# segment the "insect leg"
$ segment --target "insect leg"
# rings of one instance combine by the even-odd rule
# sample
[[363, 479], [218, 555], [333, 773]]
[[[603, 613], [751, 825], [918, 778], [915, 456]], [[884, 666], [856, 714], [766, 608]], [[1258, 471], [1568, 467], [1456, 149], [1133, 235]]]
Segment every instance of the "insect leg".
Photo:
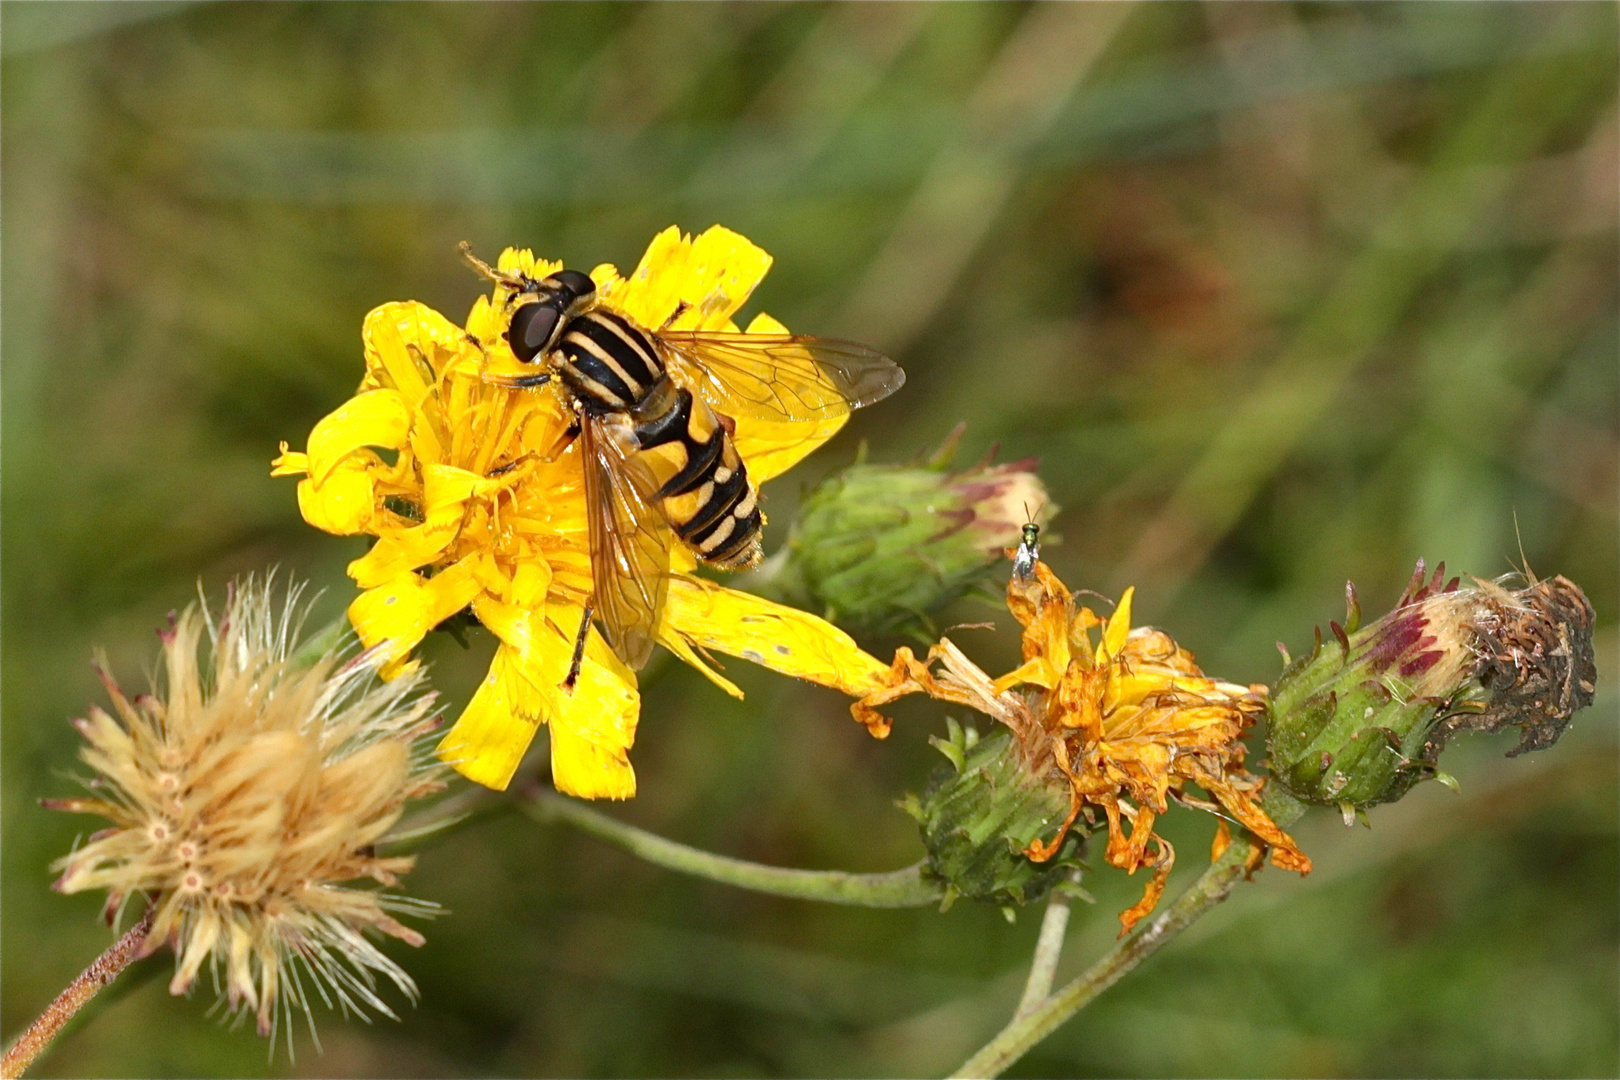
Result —
[[591, 623], [593, 612], [593, 605], [587, 604], [584, 608], [579, 631], [576, 638], [570, 667], [567, 676], [560, 686], [565, 692], [572, 693], [582, 667], [583, 655]]
[[683, 314], [691, 308], [691, 304], [685, 300], [681, 300], [674, 311], [665, 321], [659, 332], [668, 330]]

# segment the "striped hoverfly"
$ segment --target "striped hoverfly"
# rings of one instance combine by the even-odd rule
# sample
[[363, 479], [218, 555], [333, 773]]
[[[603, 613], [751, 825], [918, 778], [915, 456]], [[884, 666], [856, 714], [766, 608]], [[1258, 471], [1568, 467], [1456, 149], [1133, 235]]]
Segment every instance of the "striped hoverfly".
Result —
[[500, 271], [476, 258], [464, 242], [462, 253], [480, 273], [511, 291], [503, 312], [506, 339], [518, 364], [536, 368], [534, 374], [500, 378], [505, 385], [530, 388], [552, 383], [576, 418], [572, 430], [582, 442], [594, 593], [585, 607], [565, 688], [574, 685], [593, 616], [616, 654], [634, 670], [644, 666], [652, 650], [667, 588], [672, 543], [681, 542], [703, 563], [724, 570], [747, 569], [760, 563], [763, 521], [757, 490], [732, 438], [737, 416], [777, 423], [823, 423], [886, 397], [904, 383], [904, 371], [883, 353], [852, 341], [797, 335], [671, 329], [685, 304], [661, 328], [652, 330], [598, 302], [594, 281], [583, 272], [563, 268], [540, 279]]

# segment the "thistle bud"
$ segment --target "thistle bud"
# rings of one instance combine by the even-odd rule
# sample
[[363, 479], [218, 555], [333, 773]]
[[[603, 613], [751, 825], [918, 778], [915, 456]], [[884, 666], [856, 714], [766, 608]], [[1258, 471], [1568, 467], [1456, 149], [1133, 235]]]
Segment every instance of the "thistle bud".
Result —
[[777, 581], [787, 603], [825, 611], [830, 620], [858, 633], [915, 632], [932, 637], [930, 616], [983, 581], [1008, 547], [1017, 545], [1024, 523], [1052, 512], [1032, 459], [997, 465], [986, 461], [958, 474], [946, 471], [961, 434], [960, 427], [928, 461], [906, 465], [875, 465], [860, 460], [826, 479], [808, 494], [791, 533]]
[[1427, 582], [1422, 560], [1393, 611], [1366, 628], [1358, 628], [1360, 613], [1353, 586], [1347, 584], [1347, 624], [1330, 623], [1334, 641], [1324, 645], [1320, 632], [1310, 655], [1290, 661], [1275, 690], [1269, 744], [1272, 776], [1285, 790], [1304, 802], [1338, 806], [1347, 813], [1400, 798], [1418, 781], [1431, 777], [1454, 783], [1437, 766], [1447, 740], [1457, 732], [1521, 729], [1520, 743], [1508, 756], [1553, 745], [1575, 712], [1591, 703], [1597, 678], [1592, 646], [1593, 610], [1581, 590], [1562, 576], [1516, 588], [1476, 579], [1463, 588], [1455, 577], [1445, 585], [1443, 563]]
[[948, 721], [948, 738], [929, 740], [949, 761], [920, 799], [911, 795], [901, 806], [919, 821], [928, 855], [929, 874], [945, 885], [947, 905], [959, 896], [993, 902], [1009, 909], [1038, 899], [1071, 873], [1080, 839], [1079, 829], [1069, 832], [1057, 857], [1043, 862], [1032, 861], [1026, 850], [1041, 837], [1051, 835], [1066, 818], [1071, 802], [1067, 786], [1052, 783], [1044, 768], [1035, 768], [1006, 729], [981, 739], [976, 729]]

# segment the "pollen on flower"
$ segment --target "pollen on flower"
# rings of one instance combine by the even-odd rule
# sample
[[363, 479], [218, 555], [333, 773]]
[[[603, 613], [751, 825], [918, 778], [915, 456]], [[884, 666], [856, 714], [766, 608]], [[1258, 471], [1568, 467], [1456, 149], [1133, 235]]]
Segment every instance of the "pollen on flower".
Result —
[[424, 939], [394, 916], [431, 916], [436, 904], [359, 886], [362, 879], [393, 887], [415, 859], [376, 855], [375, 847], [408, 802], [443, 787], [419, 739], [436, 726], [432, 702], [413, 673], [386, 684], [376, 680], [377, 656], [298, 658], [300, 612], [296, 587], [278, 597], [267, 580], [252, 580], [231, 592], [216, 619], [200, 604], [188, 608], [163, 635], [162, 685], [152, 693], [130, 698], [102, 671], [114, 713], [95, 707], [78, 726], [88, 741], [79, 756], [96, 774], [88, 785], [97, 797], [48, 800], [51, 808], [100, 815], [114, 824], [54, 864], [59, 892], [107, 889], [109, 917], [137, 894], [145, 894], [155, 913], [145, 952], [171, 944], [177, 959], [170, 992], [187, 994], [206, 965], [230, 1012], [254, 1015], [259, 1033], [273, 1036], [290, 1008], [309, 1014], [312, 994], [348, 1012], [394, 1014], [377, 991], [380, 975], [413, 1000], [417, 990], [410, 976], [364, 935], [368, 930], [418, 945]]
[[[1240, 686], [1204, 677], [1191, 655], [1160, 630], [1130, 626], [1132, 592], [1128, 590], [1108, 619], [1074, 603], [1072, 595], [1043, 562], [1026, 581], [1014, 575], [1008, 587], [1008, 607], [1023, 626], [1023, 665], [994, 681], [947, 639], [933, 648], [923, 663], [901, 648], [884, 688], [856, 705], [866, 711], [916, 691], [972, 708], [1000, 722], [1013, 733], [1011, 749], [1033, 779], [1068, 791], [1068, 811], [1049, 837], [1030, 840], [1023, 854], [1038, 863], [1055, 857], [1072, 829], [1107, 828], [1106, 862], [1133, 873], [1145, 867], [1153, 871], [1142, 900], [1119, 916], [1125, 932], [1156, 906], [1175, 860], [1175, 850], [1153, 827], [1172, 801], [1235, 819], [1268, 846], [1273, 863], [1308, 874], [1311, 862], [1255, 801], [1261, 781], [1244, 770], [1243, 732], [1267, 706], [1264, 686]], [[1199, 797], [1194, 785], [1214, 800]]]

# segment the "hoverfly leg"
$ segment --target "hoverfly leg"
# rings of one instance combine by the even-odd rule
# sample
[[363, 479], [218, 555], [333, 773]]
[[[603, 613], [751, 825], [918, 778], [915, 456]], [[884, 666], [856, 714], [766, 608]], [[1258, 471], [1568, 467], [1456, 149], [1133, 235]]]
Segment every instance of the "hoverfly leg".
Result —
[[461, 254], [474, 270], [486, 278], [519, 294], [534, 291], [536, 283], [525, 275], [520, 274], [516, 275], [505, 273], [485, 262], [473, 254], [470, 243], [464, 240], [458, 245]]
[[667, 330], [687, 311], [691, 309], [691, 304], [684, 300], [680, 300], [677, 306], [670, 316], [666, 319], [659, 332]]
[[584, 609], [580, 627], [575, 642], [568, 675], [559, 687], [564, 691], [571, 694], [575, 686], [582, 667], [584, 650], [589, 632], [593, 613], [592, 605], [587, 604]]
[[493, 479], [511, 472], [535, 457], [535, 453], [531, 451], [521, 455], [506, 463], [492, 468], [485, 473], [486, 478]]

